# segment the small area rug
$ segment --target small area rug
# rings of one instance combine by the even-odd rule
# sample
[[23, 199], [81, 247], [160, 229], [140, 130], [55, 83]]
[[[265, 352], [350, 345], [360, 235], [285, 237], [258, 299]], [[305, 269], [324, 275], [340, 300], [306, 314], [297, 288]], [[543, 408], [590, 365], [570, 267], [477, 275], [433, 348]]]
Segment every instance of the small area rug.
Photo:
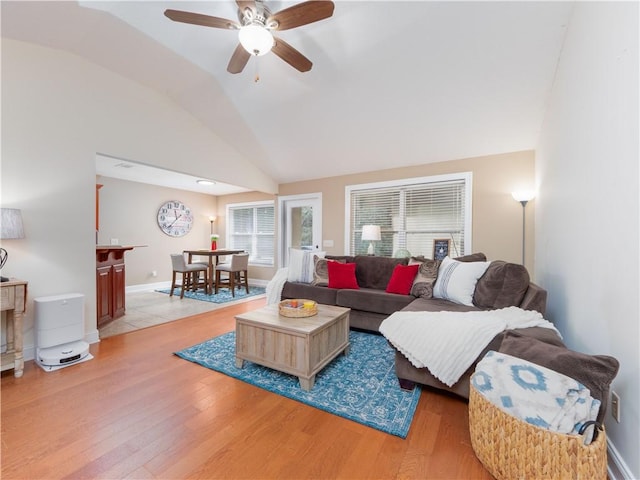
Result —
[[[234, 298], [228, 289], [220, 289], [218, 294], [207, 295], [201, 291], [185, 291], [184, 297], [187, 298], [219, 304], [242, 299], [264, 294], [265, 292], [265, 287], [250, 286], [248, 295], [244, 288], [240, 289], [236, 289], [235, 296]], [[174, 296], [180, 296], [180, 287], [174, 288]], [[170, 289], [161, 289], [156, 291], [161, 293], [168, 294], [170, 293]]]
[[365, 425], [402, 438], [407, 436], [422, 391], [417, 387], [413, 392], [401, 391], [395, 374], [394, 361], [394, 352], [384, 336], [350, 331], [350, 355], [341, 354], [317, 374], [314, 387], [309, 393], [301, 389], [297, 377], [246, 361], [242, 369], [235, 367], [235, 332], [231, 332], [177, 352], [177, 356], [267, 390]]

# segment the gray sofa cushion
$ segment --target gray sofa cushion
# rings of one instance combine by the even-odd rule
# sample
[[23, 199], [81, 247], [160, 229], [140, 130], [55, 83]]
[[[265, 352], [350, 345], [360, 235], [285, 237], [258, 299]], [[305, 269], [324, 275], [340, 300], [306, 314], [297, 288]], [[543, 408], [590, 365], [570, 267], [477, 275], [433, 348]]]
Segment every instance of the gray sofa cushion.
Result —
[[477, 306], [482, 308], [497, 309], [516, 305], [520, 305], [529, 286], [530, 278], [526, 268], [522, 265], [507, 262], [498, 260], [500, 261], [492, 261], [484, 274], [477, 282], [473, 298], [473, 303]]
[[370, 288], [384, 291], [386, 288], [396, 265], [408, 265], [408, 258], [396, 258], [360, 255], [355, 257], [356, 269], [356, 278], [360, 288]]
[[349, 320], [350, 328], [365, 330], [371, 332], [379, 332], [379, 325], [389, 316], [385, 314], [361, 311], [359, 310], [351, 309], [350, 311]]
[[336, 300], [336, 305], [343, 307], [370, 312], [389, 315], [403, 308], [414, 301], [415, 297], [408, 295], [402, 295], [387, 293], [383, 290], [362, 288], [358, 290], [343, 289], [337, 291]]
[[311, 299], [321, 304], [332, 305], [336, 305], [336, 294], [338, 290], [329, 288], [327, 287], [315, 286], [308, 284], [296, 282], [285, 282], [281, 295], [281, 299]]
[[536, 310], [544, 316], [546, 312], [547, 291], [534, 283], [530, 283], [519, 307], [525, 310]]

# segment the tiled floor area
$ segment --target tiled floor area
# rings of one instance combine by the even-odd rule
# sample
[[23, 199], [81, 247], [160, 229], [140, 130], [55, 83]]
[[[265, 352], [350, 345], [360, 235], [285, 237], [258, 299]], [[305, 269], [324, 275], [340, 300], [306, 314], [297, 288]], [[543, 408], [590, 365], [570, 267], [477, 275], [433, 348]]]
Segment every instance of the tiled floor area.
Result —
[[254, 300], [265, 296], [263, 295], [255, 296], [222, 304], [218, 304], [185, 298], [181, 299], [177, 296], [171, 296], [153, 291], [146, 292], [126, 294], [126, 314], [99, 329], [100, 339], [164, 323], [189, 316], [225, 307], [237, 303]]

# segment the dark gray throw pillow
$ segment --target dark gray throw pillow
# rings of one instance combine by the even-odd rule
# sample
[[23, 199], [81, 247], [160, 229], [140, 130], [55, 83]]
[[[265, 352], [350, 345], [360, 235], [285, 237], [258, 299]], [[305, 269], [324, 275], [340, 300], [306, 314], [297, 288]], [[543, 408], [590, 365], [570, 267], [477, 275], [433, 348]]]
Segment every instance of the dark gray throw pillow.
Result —
[[438, 271], [441, 261], [428, 259], [418, 260], [414, 257], [411, 257], [409, 264], [420, 264], [419, 268], [411, 288], [410, 294], [416, 297], [420, 297], [429, 299], [433, 297], [433, 287], [437, 279]]
[[499, 352], [523, 359], [558, 372], [576, 380], [589, 389], [592, 397], [602, 401], [597, 419], [603, 425], [608, 402], [610, 385], [617, 374], [619, 367], [619, 361], [613, 357], [604, 355], [591, 355], [570, 350], [565, 347], [549, 344], [528, 336], [522, 335], [514, 331], [505, 332]]
[[492, 261], [483, 275], [478, 281], [476, 285], [473, 297], [473, 304], [481, 308], [498, 309], [507, 307], [520, 305], [528, 288], [530, 280], [529, 274], [524, 266], [503, 261]]

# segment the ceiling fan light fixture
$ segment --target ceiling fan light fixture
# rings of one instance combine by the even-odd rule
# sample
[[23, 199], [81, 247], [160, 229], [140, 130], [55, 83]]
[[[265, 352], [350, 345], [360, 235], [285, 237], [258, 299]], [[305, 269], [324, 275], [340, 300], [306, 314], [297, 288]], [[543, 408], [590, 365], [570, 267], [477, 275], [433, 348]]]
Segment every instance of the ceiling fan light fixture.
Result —
[[257, 56], [261, 56], [269, 52], [272, 48], [274, 44], [274, 39], [271, 33], [266, 28], [261, 25], [253, 24], [242, 26], [239, 33], [239, 41], [245, 50], [252, 55]]
[[195, 182], [198, 183], [199, 185], [208, 186], [215, 185], [215, 182], [210, 180], [203, 179], [199, 179]]

